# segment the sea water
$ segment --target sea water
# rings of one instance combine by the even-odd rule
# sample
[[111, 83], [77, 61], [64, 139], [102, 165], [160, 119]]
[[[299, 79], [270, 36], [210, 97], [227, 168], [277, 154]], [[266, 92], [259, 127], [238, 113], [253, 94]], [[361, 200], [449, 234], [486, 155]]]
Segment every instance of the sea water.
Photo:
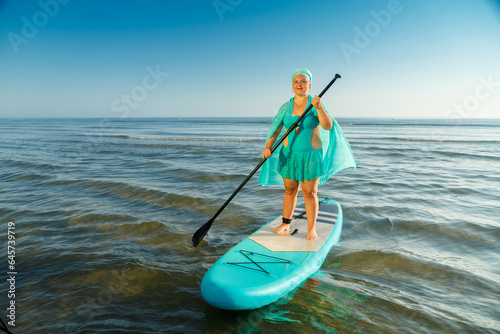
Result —
[[204, 241], [195, 249], [191, 243], [192, 234], [211, 217], [260, 161], [272, 118], [186, 118], [128, 119], [1, 119], [0, 124], [0, 213], [2, 254], [0, 304], [2, 317], [14, 333], [175, 333], [325, 333], [498, 333], [500, 329], [500, 120], [461, 119], [448, 120], [338, 119], [358, 163], [358, 170], [346, 169], [319, 188], [319, 196], [337, 200], [344, 209], [344, 226], [340, 241], [331, 251], [320, 271], [278, 302], [254, 311], [226, 312], [207, 305], [200, 294], [200, 282], [207, 269], [230, 248], [281, 212], [283, 188], [259, 186], [256, 174], [216, 220]]

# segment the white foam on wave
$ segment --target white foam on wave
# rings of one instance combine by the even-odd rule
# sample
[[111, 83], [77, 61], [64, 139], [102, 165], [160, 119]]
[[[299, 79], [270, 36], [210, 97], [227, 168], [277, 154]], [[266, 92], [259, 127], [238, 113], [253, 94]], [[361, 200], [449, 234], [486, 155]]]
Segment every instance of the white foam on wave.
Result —
[[216, 142], [254, 142], [259, 141], [258, 139], [254, 139], [232, 138], [193, 138], [171, 137], [154, 137], [134, 136], [123, 136], [123, 137], [128, 139], [145, 140], [154, 140], [177, 141], [194, 141], [199, 142], [197, 141]]

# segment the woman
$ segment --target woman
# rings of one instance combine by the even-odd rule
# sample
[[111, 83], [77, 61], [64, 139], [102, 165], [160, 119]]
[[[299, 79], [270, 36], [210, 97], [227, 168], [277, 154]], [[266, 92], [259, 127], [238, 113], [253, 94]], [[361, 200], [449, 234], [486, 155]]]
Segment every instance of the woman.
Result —
[[[284, 184], [285, 188], [285, 194], [283, 200], [283, 223], [274, 229], [276, 234], [288, 233], [290, 224], [297, 200], [297, 196], [300, 186], [304, 198], [308, 224], [307, 240], [317, 240], [316, 223], [319, 207], [317, 193], [318, 185], [323, 183], [340, 170], [350, 167], [356, 168], [356, 164], [348, 143], [336, 121], [330, 116], [326, 107], [318, 96], [313, 97], [309, 95], [312, 83], [312, 74], [306, 69], [297, 69], [292, 76], [292, 89], [295, 95], [294, 97], [282, 105], [274, 119], [267, 137], [266, 146], [263, 152], [263, 157], [268, 158], [260, 173], [259, 180], [263, 185]], [[313, 107], [284, 141], [278, 154], [272, 155], [271, 149], [280, 136], [282, 131], [286, 132], [306, 110], [310, 103]]]

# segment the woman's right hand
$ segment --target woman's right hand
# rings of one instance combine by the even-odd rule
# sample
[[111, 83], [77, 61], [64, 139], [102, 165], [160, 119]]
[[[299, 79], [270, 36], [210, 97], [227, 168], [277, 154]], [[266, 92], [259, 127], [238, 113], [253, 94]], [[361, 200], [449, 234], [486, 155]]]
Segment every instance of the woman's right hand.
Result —
[[269, 148], [265, 148], [263, 152], [263, 158], [268, 158], [272, 156], [272, 153], [270, 149]]

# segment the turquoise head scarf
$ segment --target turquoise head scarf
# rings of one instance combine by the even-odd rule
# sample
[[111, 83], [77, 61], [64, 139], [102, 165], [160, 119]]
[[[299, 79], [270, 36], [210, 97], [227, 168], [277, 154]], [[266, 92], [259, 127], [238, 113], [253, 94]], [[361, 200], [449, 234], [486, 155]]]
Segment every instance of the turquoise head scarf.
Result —
[[304, 75], [308, 77], [310, 82], [312, 83], [312, 76], [311, 72], [307, 69], [303, 68], [300, 68], [295, 71], [292, 76], [292, 83], [295, 76], [300, 74]]

